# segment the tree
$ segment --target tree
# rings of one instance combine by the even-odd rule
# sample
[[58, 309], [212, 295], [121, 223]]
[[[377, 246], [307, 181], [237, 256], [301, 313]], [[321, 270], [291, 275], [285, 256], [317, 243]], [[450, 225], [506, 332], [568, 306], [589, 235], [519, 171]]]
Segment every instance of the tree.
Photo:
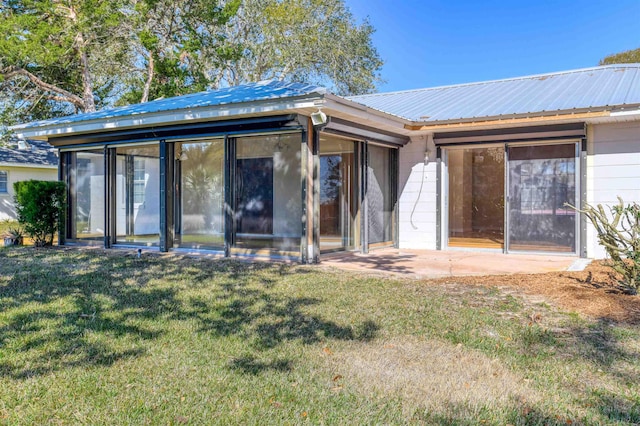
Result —
[[214, 86], [239, 84], [244, 82], [271, 79], [299, 81], [330, 86], [338, 94], [346, 95], [372, 92], [380, 80], [379, 72], [383, 63], [372, 43], [373, 27], [366, 21], [358, 25], [343, 0], [244, 0], [240, 9], [227, 28], [228, 39], [243, 47], [242, 54], [230, 60], [223, 66], [216, 69], [211, 77]]
[[55, 233], [61, 228], [64, 216], [66, 197], [66, 187], [63, 182], [30, 180], [28, 181], [19, 181], [14, 183], [16, 210], [19, 222], [23, 225], [26, 232], [34, 241], [37, 247], [48, 246], [52, 245]]
[[6, 0], [0, 0], [0, 89], [0, 132], [9, 124], [83, 112], [91, 112], [107, 106], [129, 104], [201, 91], [205, 89], [275, 78], [327, 85], [339, 94], [358, 94], [374, 91], [382, 63], [370, 39], [374, 30], [367, 21], [357, 25], [343, 0]]
[[207, 66], [216, 67], [232, 57], [233, 52], [226, 40], [224, 30], [230, 18], [236, 14], [241, 0], [230, 0], [221, 5], [209, 0], [134, 0], [133, 11], [127, 24], [133, 40], [132, 45], [138, 66], [127, 81], [128, 90], [119, 103], [124, 104], [144, 102], [154, 98], [175, 96], [205, 90], [209, 85], [207, 74]]
[[610, 55], [607, 56], [599, 61], [599, 65], [617, 64], [628, 63], [640, 63], [640, 48], [636, 48], [638, 49], [634, 49]]
[[[0, 3], [0, 32], [4, 35], [0, 40], [0, 77], [3, 108], [26, 109], [26, 114], [40, 115], [44, 112], [53, 113], [86, 112], [94, 111], [103, 103], [113, 87], [113, 77], [125, 51], [125, 40], [118, 40], [118, 27], [122, 14], [120, 1], [103, 0], [49, 1], [25, 0], [7, 0]], [[22, 105], [16, 102], [16, 97], [22, 97]], [[98, 77], [95, 72], [96, 68], [102, 71]], [[53, 104], [63, 104], [62, 108]]]

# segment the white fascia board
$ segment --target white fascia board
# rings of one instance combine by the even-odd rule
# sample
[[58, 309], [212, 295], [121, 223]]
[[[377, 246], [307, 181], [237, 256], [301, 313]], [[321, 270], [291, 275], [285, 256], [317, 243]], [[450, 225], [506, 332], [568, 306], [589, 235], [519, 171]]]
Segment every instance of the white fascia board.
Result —
[[326, 94], [323, 104], [316, 103], [315, 106], [347, 115], [352, 117], [356, 117], [367, 122], [373, 127], [377, 125], [384, 126], [387, 130], [391, 130], [403, 135], [411, 134], [412, 132], [406, 129], [404, 125], [412, 125], [411, 121], [400, 117], [377, 110], [332, 94]]
[[59, 167], [56, 165], [44, 165], [38, 164], [18, 163], [4, 162], [0, 162], [0, 167], [24, 168], [48, 169], [56, 169]]
[[84, 121], [46, 125], [30, 128], [22, 128], [18, 125], [12, 128], [18, 137], [28, 139], [46, 139], [53, 137], [73, 134], [94, 133], [140, 127], [150, 127], [160, 125], [168, 125], [191, 122], [199, 122], [211, 120], [238, 118], [249, 115], [253, 116], [265, 114], [292, 112], [299, 109], [314, 107], [321, 96], [315, 96], [310, 98], [291, 98], [252, 103], [217, 105], [217, 106], [139, 114], [117, 117], [110, 117]]
[[640, 109], [636, 109], [634, 110], [625, 110], [615, 111], [611, 112], [610, 116], [613, 117], [625, 117], [637, 115], [640, 120]]

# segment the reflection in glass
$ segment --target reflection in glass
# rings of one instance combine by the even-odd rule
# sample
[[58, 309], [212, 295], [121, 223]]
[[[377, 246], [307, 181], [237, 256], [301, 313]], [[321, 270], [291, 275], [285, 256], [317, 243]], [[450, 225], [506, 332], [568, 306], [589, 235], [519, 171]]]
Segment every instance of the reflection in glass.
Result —
[[393, 212], [392, 186], [394, 183], [390, 175], [391, 167], [391, 149], [369, 144], [368, 150], [369, 156], [368, 163], [367, 198], [369, 206], [368, 211], [368, 218], [369, 228], [368, 236], [370, 244], [377, 244], [387, 242], [392, 242]]
[[159, 145], [145, 145], [132, 147], [119, 147], [116, 151], [117, 156], [116, 167], [116, 189], [115, 194], [116, 206], [116, 242], [138, 244], [155, 245], [159, 243], [160, 211], [159, 170]]
[[71, 197], [72, 218], [74, 223], [72, 228], [75, 234], [68, 237], [72, 240], [103, 240], [105, 223], [104, 182], [104, 156], [102, 151], [84, 151], [70, 154], [75, 156], [75, 179], [74, 192]]
[[450, 150], [448, 154], [449, 190], [449, 233], [448, 246], [455, 247], [503, 248], [504, 240], [504, 147], [495, 147], [475, 148]]
[[319, 152], [320, 156], [320, 247], [321, 251], [348, 249], [354, 248], [355, 234], [355, 224], [357, 209], [355, 201], [355, 169], [354, 164], [355, 142], [323, 135], [320, 140]]
[[280, 135], [247, 137], [237, 139], [236, 144], [235, 215], [235, 249], [290, 251], [299, 253], [302, 233], [301, 166], [301, 134]]
[[177, 188], [175, 200], [177, 206], [175, 219], [176, 229], [174, 245], [178, 247], [224, 249], [224, 140], [218, 139], [212, 141], [193, 143], [176, 143], [175, 148], [176, 159], [175, 170]]
[[565, 206], [565, 202], [575, 206], [576, 194], [575, 164], [576, 144], [509, 147], [509, 189], [510, 193], [509, 216], [509, 250], [530, 250], [576, 252], [575, 242], [576, 212]]

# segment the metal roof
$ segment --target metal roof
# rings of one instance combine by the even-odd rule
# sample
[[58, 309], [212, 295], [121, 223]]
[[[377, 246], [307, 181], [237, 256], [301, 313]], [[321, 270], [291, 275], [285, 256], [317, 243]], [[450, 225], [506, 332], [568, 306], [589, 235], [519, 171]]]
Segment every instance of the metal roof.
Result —
[[604, 109], [629, 105], [640, 105], [640, 64], [624, 64], [603, 66], [569, 71], [474, 83], [396, 92], [354, 96], [346, 98], [368, 107], [416, 122], [433, 122], [463, 120], [533, 114], [539, 115], [546, 112], [568, 112], [576, 110]]
[[315, 94], [322, 95], [326, 93], [326, 89], [318, 86], [299, 83], [289, 83], [272, 80], [252, 83], [163, 99], [93, 112], [34, 122], [13, 126], [12, 129], [25, 129], [46, 126], [53, 126], [95, 120], [164, 112], [179, 110], [187, 110], [205, 107], [212, 107], [230, 104], [238, 104], [307, 96]]
[[35, 140], [27, 140], [27, 146], [23, 149], [19, 149], [17, 142], [13, 141], [7, 146], [0, 146], [0, 164], [6, 165], [27, 166], [36, 166], [40, 167], [47, 166], [57, 167], [58, 163], [58, 157], [54, 148], [46, 142]]

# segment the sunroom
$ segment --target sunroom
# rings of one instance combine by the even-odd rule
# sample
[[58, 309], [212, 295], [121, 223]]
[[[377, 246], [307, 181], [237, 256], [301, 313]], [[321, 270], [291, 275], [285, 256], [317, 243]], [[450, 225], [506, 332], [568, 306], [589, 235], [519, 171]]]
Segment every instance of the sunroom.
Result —
[[60, 179], [68, 184], [67, 220], [59, 238], [63, 245], [90, 244], [117, 247], [151, 248], [162, 251], [206, 251], [232, 256], [263, 256], [317, 262], [321, 253], [350, 250], [366, 252], [370, 249], [397, 245], [397, 201], [398, 149], [408, 141], [401, 122], [376, 111], [376, 120], [387, 119], [387, 129], [373, 128], [365, 108], [326, 93], [322, 88], [297, 84], [265, 82], [25, 125], [20, 132], [31, 137], [45, 138], [60, 151]]

